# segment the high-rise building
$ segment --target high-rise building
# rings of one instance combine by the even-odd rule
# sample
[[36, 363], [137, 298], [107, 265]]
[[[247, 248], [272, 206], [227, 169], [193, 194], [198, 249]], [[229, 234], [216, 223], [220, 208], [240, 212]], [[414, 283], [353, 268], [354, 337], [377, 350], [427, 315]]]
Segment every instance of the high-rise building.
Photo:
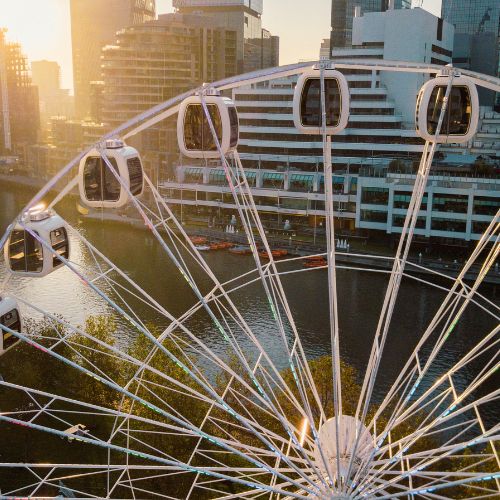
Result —
[[32, 61], [31, 66], [32, 78], [33, 82], [38, 88], [42, 131], [48, 132], [49, 119], [53, 116], [62, 116], [71, 117], [73, 114], [73, 98], [69, 94], [69, 90], [60, 88], [60, 67], [58, 63], [54, 61], [40, 60], [42, 61]]
[[37, 88], [32, 83], [28, 62], [19, 44], [6, 41], [5, 30], [0, 30], [0, 151], [6, 151], [23, 152], [23, 146], [37, 142], [40, 120]]
[[356, 9], [358, 9], [360, 15], [369, 12], [383, 12], [390, 9], [394, 9], [411, 8], [411, 0], [332, 0], [331, 21], [331, 30], [330, 49], [350, 46], [352, 39], [352, 24]]
[[101, 50], [104, 45], [114, 42], [116, 32], [128, 26], [155, 19], [155, 0], [71, 0], [71, 18], [74, 84], [76, 112], [77, 116], [81, 118], [87, 117], [90, 112], [90, 82], [101, 80]]
[[[155, 21], [129, 27], [117, 33], [116, 44], [103, 47], [102, 56], [103, 85], [102, 104], [102, 120], [111, 128], [115, 127], [144, 110], [206, 82], [216, 81], [236, 74], [236, 32], [218, 24], [217, 19], [191, 14], [163, 14]], [[152, 157], [151, 164], [158, 166], [161, 161], [168, 161], [165, 154], [176, 155], [177, 147], [175, 120], [166, 120], [142, 133], [136, 146], [147, 152], [143, 157], [145, 164]]]
[[279, 65], [279, 37], [272, 36], [270, 32], [262, 27], [263, 0], [173, 0], [173, 5], [179, 13], [196, 13], [211, 17], [219, 23], [223, 23], [228, 28], [237, 32], [237, 73], [243, 73]]
[[[442, 18], [455, 26], [455, 33], [453, 53], [453, 62], [455, 66], [495, 76], [500, 76], [500, 2], [496, 0], [442, 0]], [[495, 102], [495, 96], [493, 92], [480, 88], [480, 103], [485, 106], [493, 106]], [[500, 93], [496, 95], [496, 105], [500, 110]]]

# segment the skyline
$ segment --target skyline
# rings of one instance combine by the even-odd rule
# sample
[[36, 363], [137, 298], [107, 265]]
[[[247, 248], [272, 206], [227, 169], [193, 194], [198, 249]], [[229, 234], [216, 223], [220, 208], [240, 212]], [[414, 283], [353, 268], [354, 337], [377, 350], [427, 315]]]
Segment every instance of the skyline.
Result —
[[[20, 0], [14, 4], [5, 0], [0, 0], [0, 27], [8, 28], [7, 39], [12, 42], [19, 42], [30, 62], [44, 59], [58, 62], [61, 67], [61, 87], [73, 90], [73, 81], [71, 47], [71, 27], [69, 13], [69, 0]], [[305, 23], [300, 8], [303, 0], [264, 0], [263, 26], [273, 34], [280, 37], [280, 64], [286, 64], [318, 57], [321, 40], [329, 37], [331, 0], [312, 0], [318, 8], [308, 12], [307, 24]], [[157, 14], [173, 12], [171, 0], [157, 0]], [[441, 0], [424, 0], [422, 7], [436, 14], [440, 11]], [[303, 30], [304, 36], [297, 36], [298, 30]], [[285, 7], [288, 15], [283, 17]], [[47, 26], [53, 28], [47, 32]]]

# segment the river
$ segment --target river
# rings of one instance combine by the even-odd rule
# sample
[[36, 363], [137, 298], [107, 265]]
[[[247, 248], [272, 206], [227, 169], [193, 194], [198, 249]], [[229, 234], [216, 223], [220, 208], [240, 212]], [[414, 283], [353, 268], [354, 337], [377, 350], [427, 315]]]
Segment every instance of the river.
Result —
[[[57, 207], [59, 212], [101, 251], [175, 316], [182, 314], [196, 302], [193, 292], [170, 261], [157, 241], [146, 231], [123, 224], [84, 220], [77, 214], [75, 199], [67, 198]], [[363, 374], [367, 362], [388, 278], [386, 274], [377, 272], [346, 270], [338, 271], [339, 313], [342, 358]], [[444, 292], [413, 280], [405, 280], [402, 285], [377, 382], [376, 398], [381, 397], [396, 377], [443, 298]], [[327, 274], [323, 269], [284, 275], [283, 281], [290, 305], [306, 354], [311, 358], [330, 353], [330, 336], [328, 322]], [[43, 309], [63, 316], [77, 324], [82, 324], [87, 315], [110, 313], [110, 308], [95, 292], [74, 276], [70, 270], [62, 269], [42, 279], [13, 278], [9, 283], [16, 293]], [[234, 298], [244, 317], [258, 336], [275, 362], [281, 367], [286, 366], [286, 361], [269, 326], [272, 320], [267, 303], [259, 286], [254, 284], [239, 291]], [[467, 308], [453, 335], [443, 352], [436, 367], [437, 372], [449, 365], [468, 350], [494, 326], [494, 321], [476, 306]], [[226, 251], [205, 253], [206, 260], [222, 282], [253, 268], [252, 257], [230, 254]], [[0, 191], [0, 235], [33, 193], [23, 188], [4, 187]], [[223, 355], [225, 351], [224, 341], [205, 314], [198, 314], [190, 324], [191, 328], [214, 349]], [[84, 271], [93, 265], [92, 258], [80, 242], [72, 238], [72, 258]], [[141, 319], [166, 326], [165, 318], [136, 300], [134, 310]], [[134, 335], [127, 322], [121, 320], [119, 332], [119, 342], [128, 343]], [[209, 281], [199, 273], [195, 273], [204, 290]], [[283, 270], [299, 270], [298, 264], [284, 264]], [[492, 288], [484, 288], [484, 293], [496, 301]], [[103, 291], [113, 294], [109, 284], [104, 284]], [[6, 273], [3, 265], [0, 269], [0, 279]], [[462, 384], [467, 385], [467, 375], [462, 375]], [[37, 315], [32, 311], [25, 311], [27, 315]]]

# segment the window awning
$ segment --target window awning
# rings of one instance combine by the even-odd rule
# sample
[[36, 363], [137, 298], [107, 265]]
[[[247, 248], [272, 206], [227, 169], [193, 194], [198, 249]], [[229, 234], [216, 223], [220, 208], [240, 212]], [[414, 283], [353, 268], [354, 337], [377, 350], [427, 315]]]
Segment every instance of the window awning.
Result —
[[185, 170], [185, 174], [192, 175], [202, 175], [203, 173], [203, 169], [198, 167], [190, 167]]
[[226, 178], [225, 172], [222, 170], [210, 170], [209, 175], [209, 179], [212, 180], [225, 180]]
[[313, 175], [296, 174], [292, 174], [290, 180], [293, 182], [303, 182], [312, 183], [313, 181]]
[[[332, 183], [344, 183], [344, 177], [334, 176], [332, 178]], [[324, 176], [321, 176], [320, 182], [323, 183], [324, 183]]]
[[263, 178], [267, 180], [276, 180], [283, 181], [284, 179], [284, 174], [275, 172], [264, 172], [264, 174]]
[[245, 171], [245, 175], [247, 179], [251, 179], [256, 178], [257, 173], [253, 171]]

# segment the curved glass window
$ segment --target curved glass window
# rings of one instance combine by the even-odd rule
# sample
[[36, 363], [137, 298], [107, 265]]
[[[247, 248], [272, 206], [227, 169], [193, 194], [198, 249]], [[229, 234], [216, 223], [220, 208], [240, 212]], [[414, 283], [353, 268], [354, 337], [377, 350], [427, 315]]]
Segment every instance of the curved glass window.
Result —
[[239, 130], [238, 117], [236, 109], [234, 106], [228, 108], [229, 113], [230, 125], [230, 148], [233, 148], [237, 146], [239, 137]]
[[[471, 104], [471, 98], [469, 90], [466, 86], [453, 86], [450, 92], [450, 96], [448, 105], [441, 128], [440, 135], [466, 135], [469, 129], [472, 111]], [[429, 134], [435, 134], [443, 105], [443, 102], [447, 87], [446, 85], [441, 85], [434, 88], [431, 95], [427, 111], [427, 128]]]
[[141, 193], [143, 188], [143, 171], [140, 158], [138, 157], [134, 157], [127, 160], [127, 164], [129, 176], [130, 186], [130, 192], [135, 196]]
[[[108, 167], [106, 163], [100, 156], [87, 158], [84, 168], [84, 181], [85, 195], [88, 201], [119, 201], [121, 187], [118, 180]], [[118, 173], [118, 167], [115, 158], [108, 158], [108, 159], [114, 170]]]
[[[187, 151], [216, 151], [217, 147], [212, 134], [210, 126], [201, 104], [189, 104], [186, 109], [186, 113], [184, 123], [184, 140]], [[214, 104], [208, 104], [207, 106], [211, 120], [213, 124], [219, 143], [222, 141], [222, 122], [218, 106]]]
[[12, 271], [23, 272], [42, 272], [43, 268], [43, 252], [41, 243], [31, 234], [24, 230], [21, 229], [12, 231], [9, 246], [9, 260]]
[[[21, 331], [20, 315], [17, 309], [13, 309], [15, 310], [10, 311], [2, 316], [0, 316], [0, 324], [4, 325], [14, 331], [19, 332]], [[17, 343], [20, 340], [9, 332], [2, 331], [2, 337], [3, 343], [2, 347], [4, 351], [5, 350]]]
[[[51, 231], [50, 236], [51, 245], [53, 248], [56, 254], [61, 256], [66, 259], [70, 258], [69, 257], [69, 246], [67, 233], [66, 228], [62, 227], [55, 230]], [[62, 262], [55, 254], [53, 257], [53, 266], [54, 268], [62, 264]]]
[[[321, 82], [319, 78], [311, 78], [306, 80], [302, 92], [300, 105], [301, 121], [302, 125], [310, 127], [322, 127], [321, 98]], [[326, 127], [337, 127], [340, 121], [341, 111], [341, 94], [339, 82], [336, 78], [325, 78], [326, 118]]]

